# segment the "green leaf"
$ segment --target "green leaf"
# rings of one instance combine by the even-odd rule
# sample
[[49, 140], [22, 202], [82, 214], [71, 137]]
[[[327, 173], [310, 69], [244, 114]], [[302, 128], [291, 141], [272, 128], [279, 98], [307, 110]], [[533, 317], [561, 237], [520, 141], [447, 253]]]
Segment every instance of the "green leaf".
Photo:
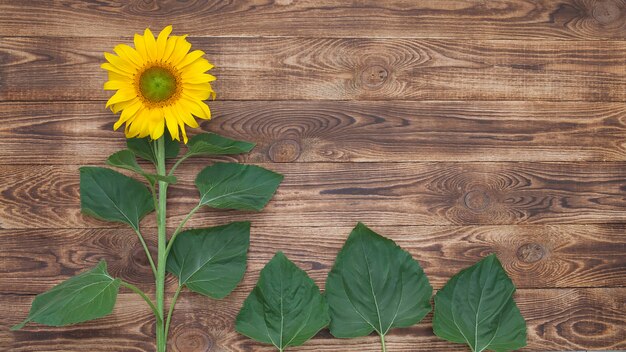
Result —
[[[154, 141], [151, 140], [149, 136], [145, 138], [131, 138], [127, 139], [127, 147], [137, 156], [156, 164], [156, 158], [154, 152]], [[175, 158], [179, 154], [180, 148], [179, 142], [172, 139], [167, 129], [166, 128], [164, 133], [165, 139], [165, 158]]]
[[217, 163], [205, 168], [198, 175], [195, 182], [201, 194], [200, 204], [215, 208], [224, 209], [251, 210], [260, 211], [269, 202], [283, 178], [282, 175], [254, 165], [245, 165], [234, 163]]
[[446, 285], [435, 296], [435, 308], [433, 322], [433, 328], [436, 335], [446, 340], [458, 343], [465, 343], [475, 352], [487, 350], [499, 351], [509, 351], [521, 348], [526, 345], [526, 324], [513, 299], [515, 288], [496, 256], [491, 254], [476, 264], [463, 270], [450, 279]]
[[167, 270], [178, 277], [180, 286], [185, 285], [192, 291], [217, 299], [223, 298], [229, 294], [241, 280], [246, 269], [247, 251], [249, 246], [250, 228], [250, 222], [235, 222], [225, 225], [216, 227], [188, 230], [180, 233], [175, 240], [167, 260]]
[[301, 345], [318, 333], [321, 329], [327, 326], [330, 320], [327, 303], [312, 279], [285, 256], [282, 252], [278, 252], [274, 257], [262, 270], [256, 286], [244, 302], [236, 320], [236, 331], [255, 340], [273, 345], [281, 351], [290, 346], [297, 346]]
[[107, 273], [105, 261], [101, 261], [95, 268], [71, 278], [43, 293], [36, 296], [32, 304], [28, 317], [21, 323], [12, 327], [11, 331], [20, 329], [30, 322], [34, 322], [51, 326], [61, 326], [78, 323], [99, 318], [111, 313], [115, 304], [117, 295], [121, 281], [113, 278]]
[[88, 215], [105, 220], [125, 223], [137, 230], [141, 219], [155, 208], [151, 193], [145, 185], [134, 179], [109, 169], [96, 167], [80, 167], [80, 186], [81, 208], [82, 212]]
[[113, 154], [107, 159], [107, 163], [111, 166], [120, 168], [130, 170], [145, 177], [153, 186], [157, 181], [163, 181], [172, 184], [176, 183], [177, 181], [176, 177], [172, 176], [163, 176], [155, 174], [148, 173], [143, 170], [136, 160], [135, 155], [132, 151], [126, 149], [117, 152]]
[[331, 318], [330, 331], [335, 337], [348, 338], [368, 335], [374, 330], [383, 337], [392, 327], [408, 327], [417, 323], [431, 310], [430, 300], [432, 293], [432, 289], [422, 269], [409, 253], [403, 250], [392, 241], [377, 234], [360, 222], [353, 230], [339, 254], [326, 282], [326, 296], [329, 304]]
[[190, 139], [187, 145], [188, 149], [187, 156], [204, 155], [223, 155], [247, 153], [254, 148], [255, 144], [243, 141], [239, 141], [227, 138], [214, 133], [203, 133], [195, 136]]

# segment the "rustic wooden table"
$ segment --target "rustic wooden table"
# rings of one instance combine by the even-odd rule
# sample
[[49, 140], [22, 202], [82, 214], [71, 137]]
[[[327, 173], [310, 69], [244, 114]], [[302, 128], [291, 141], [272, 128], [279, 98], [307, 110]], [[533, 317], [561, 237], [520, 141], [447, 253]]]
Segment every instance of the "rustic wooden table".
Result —
[[[33, 296], [106, 258], [112, 273], [149, 291], [153, 284], [150, 269], [132, 231], [80, 215], [77, 167], [84, 164], [103, 165], [107, 156], [125, 145], [122, 133], [111, 131], [115, 118], [105, 107], [103, 53], [148, 26], [157, 31], [172, 23], [176, 34], [190, 33], [190, 41], [216, 65], [218, 100], [211, 104], [215, 119], [201, 124], [202, 129], [259, 143], [254, 152], [238, 161], [264, 165], [287, 175], [283, 184], [265, 212], [257, 214], [203, 211], [190, 222], [191, 227], [252, 218], [253, 226], [248, 272], [238, 290], [221, 302], [183, 292], [174, 317], [171, 341], [172, 351], [271, 351], [235, 333], [232, 320], [257, 279], [260, 267], [281, 249], [321, 285], [340, 246], [358, 220], [396, 241], [420, 261], [435, 288], [440, 288], [453, 273], [495, 251], [519, 289], [516, 298], [529, 327], [527, 351], [564, 350], [625, 350], [626, 341], [626, 3], [622, 0], [476, 0], [382, 0], [132, 1], [0, 1], [0, 326], [0, 351], [153, 351], [154, 322], [143, 300], [124, 290], [112, 316], [63, 329], [32, 325], [16, 333], [6, 329], [26, 316]], [[433, 336], [430, 316], [412, 328], [394, 330], [388, 337], [389, 351], [458, 351], [463, 349]], [[193, 204], [197, 192], [189, 181], [209, 160], [198, 159], [183, 172], [181, 184], [171, 188], [170, 225], [175, 225]], [[325, 330], [299, 351], [378, 351], [378, 336], [338, 341]]]

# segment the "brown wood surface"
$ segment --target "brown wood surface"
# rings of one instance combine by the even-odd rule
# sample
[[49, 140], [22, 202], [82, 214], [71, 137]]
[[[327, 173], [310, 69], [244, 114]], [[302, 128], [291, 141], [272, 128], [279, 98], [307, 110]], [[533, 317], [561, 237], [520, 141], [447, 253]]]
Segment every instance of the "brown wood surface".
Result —
[[626, 36], [625, 7], [624, 0], [488, 0], [396, 0], [392, 1], [366, 0], [351, 2], [340, 0], [251, 0], [230, 2], [217, 0], [161, 1], [132, 0], [124, 1], [30, 0], [26, 1], [0, 0], [2, 7], [0, 36], [127, 36], [144, 25], [159, 28], [172, 23], [183, 32], [201, 36], [248, 36], [369, 37], [474, 38], [537, 40], [542, 39], [622, 39]]
[[[200, 37], [189, 39], [195, 47], [206, 52], [209, 59], [216, 67], [213, 72], [219, 78], [214, 85], [220, 100], [403, 100], [497, 100], [626, 101], [626, 41], [573, 41], [471, 40], [332, 38], [259, 38], [255, 37], [229, 38]], [[14, 101], [33, 100], [104, 100], [111, 94], [101, 89], [107, 73], [99, 67], [104, 59], [103, 52], [109, 51], [122, 40], [129, 43], [130, 38], [94, 38], [56, 37], [52, 38], [12, 37], [0, 40], [0, 78], [0, 99]]]
[[[421, 264], [433, 286], [438, 289], [455, 273], [477, 261], [488, 253], [496, 252], [517, 287], [526, 289], [551, 288], [626, 287], [626, 277], [622, 274], [626, 268], [626, 240], [624, 224], [598, 225], [565, 225], [455, 226], [374, 226], [375, 230], [394, 240], [413, 255]], [[142, 248], [132, 230], [115, 228], [100, 229], [50, 229], [0, 230], [0, 240], [5, 249], [0, 255], [6, 285], [0, 288], [0, 294], [38, 294], [58, 282], [77, 274], [86, 266], [94, 266], [102, 259], [106, 260], [111, 274], [153, 293], [153, 278]], [[261, 269], [272, 257], [277, 250], [281, 250], [322, 285], [340, 248], [352, 227], [254, 227], [252, 232], [248, 273], [255, 280], [244, 280], [240, 288], [246, 293], [251, 290]], [[152, 231], [145, 234], [149, 247], [156, 251], [156, 238]], [[297, 248], [291, 247], [290, 243], [301, 243]], [[26, 280], [29, 285], [19, 285]]]
[[[626, 288], [572, 288], [566, 289], [518, 290], [515, 297], [528, 325], [529, 346], [524, 351], [569, 350], [625, 350], [626, 317], [623, 313], [626, 296]], [[104, 350], [104, 345], [115, 351], [154, 351], [154, 322], [144, 301], [131, 293], [121, 293], [113, 315], [97, 320], [61, 329], [52, 329], [36, 325], [30, 325], [22, 331], [0, 337], [0, 343], [10, 346], [12, 351], [29, 352], [34, 350], [51, 351], [83, 351]], [[234, 331], [233, 323], [238, 310], [249, 291], [240, 287], [224, 300], [216, 301], [184, 291], [176, 307], [170, 344], [172, 351], [273, 351], [269, 347], [254, 343]], [[445, 342], [433, 335], [431, 329], [431, 313], [422, 322], [410, 328], [390, 330], [388, 351], [463, 351], [463, 347]], [[318, 336], [306, 344], [292, 350], [307, 351], [380, 351], [378, 336], [372, 336], [347, 340], [335, 339], [324, 329]], [[0, 294], [0, 298], [5, 302], [0, 308], [0, 313], [5, 317], [0, 326], [4, 330], [11, 324], [18, 322], [20, 313], [28, 309], [31, 297], [12, 294]]]
[[[210, 106], [217, 119], [201, 123], [203, 129], [239, 139], [246, 139], [258, 143], [253, 152], [237, 159], [246, 162], [401, 162], [426, 161], [626, 161], [626, 103], [549, 102], [443, 101], [355, 101], [351, 102], [317, 101], [216, 101]], [[50, 164], [85, 163], [100, 164], [110, 155], [125, 146], [120, 134], [111, 130], [115, 119], [101, 102], [81, 102], [43, 103], [0, 103], [0, 135], [3, 147], [0, 151], [0, 164]]]
[[[33, 324], [15, 333], [7, 329], [27, 315], [32, 297], [106, 258], [112, 273], [154, 294], [149, 266], [134, 233], [120, 225], [95, 220], [79, 213], [78, 166], [103, 165], [107, 156], [125, 146], [122, 134], [111, 130], [116, 118], [105, 107], [103, 53], [147, 26], [155, 30], [172, 23], [176, 33], [190, 33], [190, 41], [214, 63], [218, 100], [210, 104], [215, 120], [201, 122], [201, 129], [259, 143], [251, 154], [220, 159], [258, 164], [285, 174], [285, 180], [267, 209], [260, 213], [202, 210], [187, 225], [209, 226], [235, 220], [253, 220], [248, 272], [235, 292], [220, 302], [184, 291], [173, 317], [171, 351], [271, 351], [233, 331], [234, 318], [266, 262], [281, 249], [321, 286], [343, 241], [357, 221], [362, 221], [408, 250], [421, 264], [436, 290], [455, 273], [490, 253], [496, 253], [519, 289], [515, 298], [529, 326], [527, 351], [626, 351], [626, 25], [625, 0], [343, 0], [156, 1], [0, 0], [0, 317], [0, 351], [153, 351], [154, 323], [143, 300], [123, 289], [112, 316], [62, 329]], [[412, 328], [391, 330], [387, 351], [464, 351], [432, 335], [431, 316]], [[179, 184], [171, 187], [168, 226], [175, 227], [198, 199], [192, 182], [196, 173], [214, 160], [194, 159], [180, 169]], [[378, 337], [338, 340], [325, 331], [295, 351], [378, 351]], [[155, 247], [154, 220], [150, 216], [141, 223], [151, 249]]]

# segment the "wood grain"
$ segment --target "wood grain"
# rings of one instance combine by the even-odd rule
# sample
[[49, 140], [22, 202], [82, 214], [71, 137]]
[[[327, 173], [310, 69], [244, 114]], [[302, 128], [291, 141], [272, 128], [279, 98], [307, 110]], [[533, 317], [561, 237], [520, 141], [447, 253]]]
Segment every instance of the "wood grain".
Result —
[[[517, 290], [516, 301], [528, 324], [528, 347], [519, 351], [588, 350], [626, 350], [626, 320], [623, 313], [626, 296], [626, 288], [600, 288], [582, 289], [567, 289]], [[154, 350], [154, 322], [146, 305], [141, 299], [130, 293], [121, 293], [113, 315], [98, 320], [64, 328], [54, 328], [32, 325], [21, 331], [0, 335], [0, 344], [15, 352], [36, 350], [55, 351], [69, 351], [102, 350], [102, 346], [117, 351], [139, 351]], [[216, 301], [191, 293], [183, 292], [176, 307], [170, 340], [172, 350], [184, 352], [201, 351], [273, 351], [267, 346], [256, 343], [236, 333], [233, 327], [235, 317], [247, 292], [238, 289], [225, 300]], [[407, 329], [394, 329], [389, 332], [387, 348], [391, 351], [440, 351], [463, 350], [461, 345], [450, 344], [434, 336], [431, 329], [431, 313], [421, 323]], [[379, 351], [378, 337], [374, 336], [352, 339], [335, 339], [324, 329], [317, 337], [293, 351]], [[5, 318], [0, 324], [5, 332], [9, 325], [17, 323], [27, 313], [32, 296], [0, 294], [0, 312]]]
[[[369, 163], [348, 164], [336, 163], [301, 163], [296, 169], [290, 164], [260, 164], [285, 175], [285, 179], [274, 198], [262, 213], [202, 210], [189, 221], [189, 226], [205, 226], [230, 221], [251, 219], [257, 226], [354, 226], [358, 220], [373, 225], [522, 224], [561, 224], [618, 223], [626, 221], [626, 182], [624, 175], [626, 163], [616, 163], [583, 163]], [[0, 229], [33, 228], [109, 228], [111, 224], [80, 215], [78, 166], [25, 166], [3, 165], [0, 169], [4, 179], [0, 187]], [[196, 174], [210, 162], [198, 158], [194, 163], [182, 168], [178, 184], [170, 187], [168, 213], [170, 226], [175, 226], [198, 201], [198, 192], [192, 184]], [[147, 217], [144, 226], [154, 226], [153, 217]]]
[[136, 0], [120, 2], [108, 1], [93, 2], [58, 0], [51, 1], [37, 0], [21, 1], [1, 0], [0, 5], [0, 36], [126, 36], [149, 26], [159, 29], [172, 23], [178, 31], [203, 36], [255, 36], [372, 37], [461, 38], [521, 39], [525, 40], [558, 38], [569, 39], [623, 39], [626, 35], [626, 5], [623, 0], [540, 0], [536, 1], [514, 0], [466, 1], [456, 0], [386, 1], [366, 0], [355, 2], [336, 0], [254, 0], [230, 2], [220, 1], [146, 1]]
[[[493, 100], [626, 101], [626, 41], [563, 41], [459, 40], [292, 38], [206, 38], [191, 38], [194, 48], [203, 50], [216, 66], [214, 73], [218, 78], [214, 85], [220, 100]], [[110, 95], [101, 89], [107, 75], [99, 66], [104, 60], [102, 52], [111, 50], [120, 38], [24, 38], [8, 37], [0, 41], [0, 100], [22, 101], [63, 100], [104, 100]]]
[[[373, 227], [376, 231], [394, 240], [420, 262], [433, 286], [439, 289], [456, 272], [476, 262], [489, 253], [496, 253], [518, 288], [615, 287], [626, 286], [626, 240], [624, 224], [611, 225], [485, 226], [395, 226]], [[4, 249], [0, 256], [0, 294], [38, 294], [96, 264], [102, 259], [106, 260], [111, 274], [136, 285], [148, 292], [154, 292], [153, 276], [142, 248], [133, 231], [122, 229], [25, 229], [23, 230], [0, 230], [0, 247]], [[253, 224], [247, 275], [240, 289], [248, 293], [258, 278], [258, 273], [279, 249], [284, 252], [319, 283], [323, 284], [338, 252], [350, 232], [352, 227], [258, 227]], [[156, 239], [152, 230], [146, 233], [151, 250], [156, 254]], [[170, 279], [168, 290], [173, 292], [176, 283]]]
[[[255, 141], [257, 146], [253, 153], [237, 158], [247, 162], [400, 162], [425, 161], [626, 161], [626, 103], [546, 102], [463, 102], [453, 101], [411, 102], [364, 101], [360, 102], [267, 101], [249, 102], [217, 101], [211, 104], [214, 120], [201, 122], [202, 128], [189, 131], [196, 134], [203, 129], [235, 138]], [[111, 130], [116, 117], [100, 103], [0, 103], [0, 164], [34, 164], [101, 163], [111, 154], [124, 147], [123, 133]]]

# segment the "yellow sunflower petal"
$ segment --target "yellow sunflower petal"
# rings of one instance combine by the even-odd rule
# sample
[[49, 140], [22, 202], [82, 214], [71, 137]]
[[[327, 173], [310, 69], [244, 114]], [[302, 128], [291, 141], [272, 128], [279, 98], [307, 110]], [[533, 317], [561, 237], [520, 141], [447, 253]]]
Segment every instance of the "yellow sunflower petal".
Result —
[[176, 68], [179, 69], [179, 70], [188, 65], [199, 59], [201, 59], [203, 55], [205, 55], [206, 54], [202, 51], [200, 50], [196, 50], [186, 55], [181, 62], [176, 65]]
[[135, 64], [130, 61], [112, 54], [108, 53], [105, 52], [104, 55], [107, 60], [110, 63], [117, 68], [132, 75], [136, 72], [138, 68]]
[[133, 80], [133, 76], [126, 74], [121, 74], [111, 71], [107, 71], [108, 75], [108, 79], [111, 81], [116, 81], [125, 82], [132, 85]]
[[139, 67], [143, 66], [145, 63], [144, 59], [141, 56], [136, 50], [128, 45], [124, 44], [120, 44], [114, 47], [114, 51], [117, 55], [121, 57], [125, 57]]
[[130, 120], [136, 116], [136, 114], [142, 106], [141, 102], [138, 98], [134, 98], [136, 99], [131, 100], [129, 104], [123, 109], [119, 119], [114, 125], [114, 130], [116, 130], [124, 123]]
[[105, 107], [109, 108], [108, 107], [114, 104], [131, 100], [137, 96], [135, 90], [131, 88], [124, 88], [126, 89], [121, 89], [116, 92], [107, 102]]
[[191, 44], [185, 40], [186, 36], [177, 37], [176, 45], [173, 50], [172, 54], [168, 60], [170, 64], [176, 66], [187, 54], [191, 48]]
[[215, 77], [209, 74], [198, 74], [192, 75], [186, 74], [188, 75], [181, 75], [181, 77], [184, 83], [191, 84], [201, 84], [210, 82], [215, 80]]
[[[202, 74], [209, 70], [213, 67], [206, 59], [201, 58], [181, 69], [181, 78], [191, 77]], [[206, 74], [212, 77], [212, 75]]]
[[172, 31], [172, 26], [168, 24], [159, 34], [156, 42], [157, 54], [157, 58], [159, 59], [163, 59], [164, 53], [166, 48], [167, 40]]
[[189, 111], [194, 115], [198, 117], [203, 119], [207, 119], [207, 120], [211, 118], [211, 114], [207, 106], [201, 101], [185, 95], [181, 99], [181, 104], [183, 104], [183, 107]]
[[172, 106], [165, 106], [164, 109], [166, 126], [172, 138], [179, 141], [180, 140], [176, 114], [173, 110]]
[[149, 28], [146, 28], [144, 32], [144, 36], [143, 36], [145, 43], [146, 49], [148, 56], [149, 59], [154, 61], [158, 60], [157, 53], [156, 41], [154, 36], [150, 30]]
[[177, 37], [172, 36], [167, 39], [166, 47], [165, 48], [162, 58], [164, 62], [168, 62], [172, 53], [174, 50], [177, 41]]
[[151, 139], [155, 140], [161, 137], [164, 133], [164, 124], [165, 122], [163, 109], [159, 108], [155, 109], [151, 109], [150, 124], [149, 128]]
[[136, 49], [138, 53], [142, 58], [144, 62], [148, 61], [149, 59], [147, 52], [144, 37], [138, 34], [134, 34], [134, 44]]
[[110, 80], [104, 83], [104, 90], [115, 90], [122, 89], [130, 87], [129, 83], [127, 82], [116, 80]]
[[118, 68], [112, 65], [111, 63], [107, 62], [102, 64], [101, 63], [101, 68], [102, 68], [110, 72], [113, 72], [121, 76], [127, 77], [130, 78], [132, 77], [132, 74]]
[[182, 100], [181, 100], [174, 106], [177, 110], [177, 111], [179, 118], [179, 125], [181, 121], [182, 122], [187, 125], [188, 125], [193, 128], [195, 128], [199, 127], [198, 123], [197, 122], [193, 117], [190, 112], [190, 107]]

